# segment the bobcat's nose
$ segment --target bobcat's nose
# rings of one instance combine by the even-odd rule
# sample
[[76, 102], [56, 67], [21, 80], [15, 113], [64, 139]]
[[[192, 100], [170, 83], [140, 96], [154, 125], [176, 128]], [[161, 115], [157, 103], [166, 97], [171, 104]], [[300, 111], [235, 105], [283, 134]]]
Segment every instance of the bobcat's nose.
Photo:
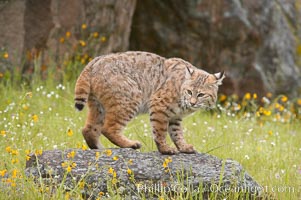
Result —
[[194, 106], [196, 104], [197, 100], [196, 98], [191, 98], [190, 101], [191, 106]]

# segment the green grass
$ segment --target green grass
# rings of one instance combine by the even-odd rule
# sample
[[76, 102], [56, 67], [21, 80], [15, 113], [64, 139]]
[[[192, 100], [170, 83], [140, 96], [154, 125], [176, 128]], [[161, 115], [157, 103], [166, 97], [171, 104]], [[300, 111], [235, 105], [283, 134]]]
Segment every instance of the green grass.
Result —
[[[1, 158], [0, 165], [0, 199], [65, 199], [69, 196], [60, 188], [51, 197], [45, 188], [38, 187], [32, 180], [26, 178], [24, 173], [26, 157], [29, 152], [39, 152], [39, 150], [65, 149], [72, 148], [85, 148], [86, 145], [81, 134], [81, 130], [84, 124], [86, 115], [86, 109], [82, 112], [78, 112], [74, 109], [73, 97], [74, 81], [61, 84], [49, 80], [44, 82], [38, 80], [30, 86], [10, 86], [0, 82], [0, 91], [1, 95], [0, 102], [0, 154]], [[297, 199], [301, 197], [300, 191], [301, 179], [301, 124], [299, 119], [288, 120], [281, 122], [285, 115], [281, 115], [279, 120], [275, 120], [276, 114], [268, 114], [250, 114], [249, 118], [245, 113], [237, 112], [227, 108], [221, 112], [215, 112], [209, 113], [200, 111], [185, 118], [184, 123], [185, 138], [189, 143], [193, 144], [198, 152], [206, 152], [223, 159], [230, 158], [239, 161], [253, 178], [264, 187], [267, 195], [277, 199]], [[130, 138], [139, 140], [143, 143], [142, 152], [157, 151], [152, 138], [148, 116], [139, 116], [132, 121], [125, 130], [125, 134]], [[105, 147], [116, 147], [102, 136], [101, 141]], [[265, 109], [270, 109], [269, 104]], [[73, 131], [68, 134], [69, 129]]]

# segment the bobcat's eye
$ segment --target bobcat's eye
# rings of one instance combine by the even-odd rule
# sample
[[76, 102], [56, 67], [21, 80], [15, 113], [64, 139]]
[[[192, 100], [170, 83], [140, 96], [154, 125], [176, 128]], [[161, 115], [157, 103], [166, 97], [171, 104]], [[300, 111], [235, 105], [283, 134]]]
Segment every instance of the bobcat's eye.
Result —
[[200, 93], [196, 96], [199, 98], [204, 96], [206, 94], [202, 93]]
[[191, 90], [187, 90], [188, 95], [192, 96], [192, 91]]

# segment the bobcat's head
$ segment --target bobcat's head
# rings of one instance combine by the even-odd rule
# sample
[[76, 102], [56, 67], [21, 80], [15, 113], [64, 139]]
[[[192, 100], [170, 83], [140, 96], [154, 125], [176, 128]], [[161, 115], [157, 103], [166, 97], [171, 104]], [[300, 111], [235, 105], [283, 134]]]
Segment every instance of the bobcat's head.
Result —
[[218, 86], [222, 84], [222, 81], [225, 77], [224, 72], [214, 74], [210, 74], [204, 71], [200, 70], [192, 69], [187, 66], [186, 71], [185, 80], [182, 86], [181, 91], [181, 106], [185, 109], [191, 110], [204, 109], [210, 109], [215, 107], [216, 102], [217, 98]]

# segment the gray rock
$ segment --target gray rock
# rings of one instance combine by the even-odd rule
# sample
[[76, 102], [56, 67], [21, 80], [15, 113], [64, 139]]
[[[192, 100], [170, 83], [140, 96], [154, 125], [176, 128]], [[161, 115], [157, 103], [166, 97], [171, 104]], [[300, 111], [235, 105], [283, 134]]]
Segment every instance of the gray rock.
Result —
[[[136, 7], [136, 0], [47, 0], [43, 1], [33, 0], [0, 1], [0, 52], [8, 51], [10, 59], [0, 59], [0, 71], [10, 70], [14, 67], [23, 66], [22, 72], [33, 70], [33, 63], [31, 57], [39, 55], [41, 65], [53, 65], [53, 62], [61, 64], [65, 54], [73, 55], [73, 48], [81, 39], [89, 37], [79, 28], [85, 22], [89, 33], [94, 31], [107, 38], [106, 42], [99, 42], [89, 49], [89, 56], [93, 57], [111, 52], [125, 51], [129, 49], [150, 51], [166, 57], [180, 57], [209, 72], [226, 71], [227, 78], [221, 88], [221, 92], [229, 94], [236, 93], [242, 95], [247, 92], [255, 92], [263, 96], [267, 91], [278, 94], [285, 93], [296, 96], [301, 92], [301, 57], [296, 50], [301, 48], [301, 12], [299, 0], [204, 0], [191, 0], [187, 1], [177, 0], [149, 0], [137, 1]], [[69, 46], [59, 44], [59, 38], [64, 36], [67, 31], [73, 33], [68, 40]]]
[[222, 92], [230, 94], [236, 93], [242, 95], [247, 92], [256, 92], [262, 96], [267, 92], [278, 93], [286, 93], [296, 97], [301, 90], [301, 73], [300, 69], [301, 59], [296, 52], [296, 45], [300, 45], [301, 31], [300, 23], [301, 15], [298, 0], [255, 0], [249, 1], [229, 0], [225, 1], [221, 0], [193, 0], [189, 1], [173, 0], [146, 0], [138, 1], [133, 19], [130, 48], [155, 52], [166, 57], [181, 57], [210, 72], [215, 72], [226, 69], [227, 78], [221, 88]]
[[[101, 192], [108, 193], [108, 187], [113, 179], [113, 172], [109, 173], [109, 168], [113, 168], [116, 173], [117, 188], [115, 192], [129, 199], [139, 199], [140, 195], [152, 198], [157, 198], [154, 194], [166, 193], [172, 196], [181, 193], [188, 193], [195, 197], [201, 194], [205, 200], [212, 194], [219, 196], [228, 195], [231, 193], [239, 193], [241, 197], [250, 197], [254, 198], [261, 195], [262, 187], [246, 172], [238, 162], [229, 159], [222, 160], [210, 155], [201, 153], [193, 154], [181, 154], [169, 156], [161, 154], [157, 152], [141, 153], [132, 149], [121, 148], [119, 149], [110, 149], [112, 155], [108, 156], [104, 150], [89, 150], [85, 151], [77, 149], [59, 150], [44, 151], [42, 155], [38, 156], [32, 155], [26, 164], [26, 175], [35, 179], [39, 183], [40, 176], [44, 182], [51, 185], [64, 183], [66, 190], [70, 190], [76, 186], [80, 180], [84, 180], [89, 187], [82, 190], [83, 196], [93, 198]], [[69, 164], [77, 163], [68, 174], [66, 171], [66, 166], [61, 166], [64, 162]], [[74, 158], [69, 155], [73, 150], [75, 153]], [[99, 152], [99, 157], [96, 156], [96, 152]], [[132, 173], [128, 173], [129, 168]], [[116, 156], [118, 159], [112, 159]]]

